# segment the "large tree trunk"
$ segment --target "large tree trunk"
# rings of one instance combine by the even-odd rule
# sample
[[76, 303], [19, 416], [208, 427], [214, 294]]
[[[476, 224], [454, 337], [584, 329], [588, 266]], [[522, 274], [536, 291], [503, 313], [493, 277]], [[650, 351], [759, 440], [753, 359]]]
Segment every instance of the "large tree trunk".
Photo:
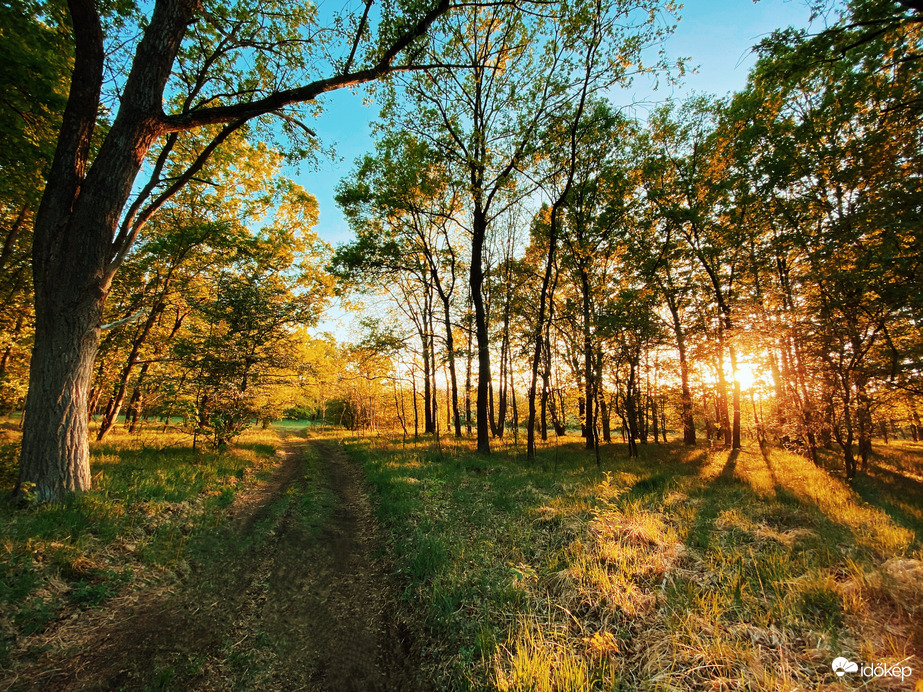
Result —
[[[37, 311], [34, 346], [30, 368], [29, 392], [26, 403], [19, 480], [16, 491], [19, 495], [32, 488], [36, 499], [41, 501], [60, 500], [65, 494], [90, 489], [87, 401], [98, 342], [104, 295], [93, 300], [91, 296], [74, 302], [56, 300], [50, 306], [37, 296], [55, 291], [46, 290], [37, 291], [36, 301], [42, 305]], [[64, 296], [71, 298], [74, 293], [62, 291]]]

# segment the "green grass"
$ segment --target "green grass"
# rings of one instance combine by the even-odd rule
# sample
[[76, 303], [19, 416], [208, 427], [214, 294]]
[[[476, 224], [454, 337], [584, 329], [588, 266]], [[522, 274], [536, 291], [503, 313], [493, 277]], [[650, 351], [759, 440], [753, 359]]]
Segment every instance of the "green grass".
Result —
[[[0, 666], [8, 664], [12, 649], [21, 637], [41, 633], [49, 624], [78, 608], [98, 607], [122, 589], [181, 574], [188, 570], [187, 556], [191, 545], [204, 541], [211, 530], [223, 523], [239, 489], [269, 476], [278, 459], [274, 454], [280, 439], [274, 431], [249, 431], [238, 444], [221, 453], [191, 449], [188, 437], [176, 433], [131, 435], [114, 430], [104, 442], [91, 444], [92, 490], [59, 503], [34, 505], [21, 510], [8, 503], [0, 503]], [[15, 435], [4, 429], [7, 440], [0, 444], [0, 494], [8, 495], [16, 479]]]
[[[821, 689], [837, 680], [829, 665], [835, 656], [923, 668], [912, 643], [913, 627], [923, 595], [920, 582], [902, 578], [900, 569], [921, 567], [920, 515], [923, 499], [920, 487], [892, 475], [922, 473], [923, 445], [904, 443], [879, 448], [876, 470], [852, 485], [788, 452], [750, 446], [736, 452], [653, 445], [642, 446], [640, 459], [629, 460], [622, 445], [604, 447], [602, 473], [578, 441], [541, 450], [536, 462], [525, 462], [521, 449], [505, 446], [486, 457], [475, 455], [467, 442], [417, 443], [350, 438], [346, 450], [362, 461], [378, 502], [379, 517], [390, 535], [390, 548], [407, 607], [420, 618], [426, 648], [421, 655], [439, 684], [446, 689], [577, 690]], [[862, 689], [881, 689], [874, 680]]]

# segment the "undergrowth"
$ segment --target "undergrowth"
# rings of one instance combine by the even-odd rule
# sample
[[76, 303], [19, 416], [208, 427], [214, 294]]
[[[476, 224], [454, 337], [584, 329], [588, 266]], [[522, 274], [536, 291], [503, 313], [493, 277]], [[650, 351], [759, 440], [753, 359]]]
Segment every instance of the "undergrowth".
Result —
[[[527, 463], [519, 446], [499, 444], [490, 456], [475, 455], [469, 443], [348, 438], [347, 451], [365, 464], [406, 602], [424, 627], [422, 660], [444, 689], [553, 690], [736, 690], [913, 689], [923, 670], [921, 527], [923, 445], [901, 443], [880, 449], [875, 469], [852, 484], [792, 453], [750, 445], [739, 451], [642, 444], [640, 458], [629, 459], [622, 445], [604, 446], [601, 471], [579, 441], [542, 448], [536, 461]], [[914, 672], [910, 679], [836, 677], [830, 663], [839, 655], [864, 663], [909, 666]]]

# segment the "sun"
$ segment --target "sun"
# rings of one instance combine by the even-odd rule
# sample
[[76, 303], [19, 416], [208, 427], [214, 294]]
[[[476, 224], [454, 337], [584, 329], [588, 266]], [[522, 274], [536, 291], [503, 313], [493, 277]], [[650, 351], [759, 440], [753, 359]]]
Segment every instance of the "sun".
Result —
[[751, 365], [747, 363], [739, 363], [734, 378], [740, 385], [742, 389], [746, 390], [752, 387], [756, 379], [756, 375], [753, 370]]

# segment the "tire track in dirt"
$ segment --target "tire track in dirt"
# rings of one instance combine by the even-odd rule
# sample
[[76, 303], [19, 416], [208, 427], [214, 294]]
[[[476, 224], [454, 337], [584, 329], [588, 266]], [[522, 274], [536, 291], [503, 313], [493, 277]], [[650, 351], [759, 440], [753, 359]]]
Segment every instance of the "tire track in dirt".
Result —
[[[268, 484], [240, 498], [232, 513], [233, 525], [224, 547], [193, 568], [191, 576], [172, 593], [157, 587], [111, 603], [109, 607], [59, 627], [54, 648], [27, 671], [23, 669], [11, 689], [106, 690], [143, 688], [197, 690], [327, 690], [334, 692], [426, 689], [409, 654], [408, 629], [396, 619], [396, 604], [384, 560], [378, 556], [379, 530], [363, 486], [362, 469], [350, 461], [335, 442], [289, 438], [285, 443], [286, 457]], [[299, 497], [320, 482], [335, 499], [322, 526], [313, 526], [299, 513]], [[306, 477], [306, 455], [313, 451], [321, 460], [311, 465], [323, 478]]]

